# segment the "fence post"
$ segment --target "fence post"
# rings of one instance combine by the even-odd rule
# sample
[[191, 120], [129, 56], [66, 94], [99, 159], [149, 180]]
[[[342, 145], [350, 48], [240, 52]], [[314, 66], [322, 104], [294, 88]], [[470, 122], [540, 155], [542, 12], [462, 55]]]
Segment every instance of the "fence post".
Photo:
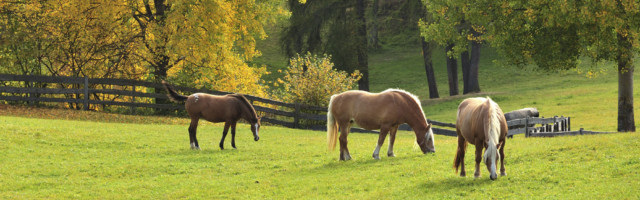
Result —
[[[132, 85], [132, 93], [133, 91], [131, 98], [131, 102], [132, 104], [135, 103], [135, 95], [134, 93], [136, 92], [136, 88], [135, 85]], [[135, 114], [136, 112], [135, 113], [135, 109], [136, 111], [135, 106], [131, 105], [130, 108], [130, 114]]]
[[558, 132], [559, 128], [558, 117], [556, 116], [554, 116], [554, 121], [553, 126], [551, 132]]
[[571, 126], [570, 118], [571, 117], [567, 117], [567, 131], [571, 131], [570, 124]]
[[[26, 83], [26, 87], [30, 89], [33, 89], [33, 82], [27, 81]], [[30, 98], [35, 98], [35, 93], [29, 93], [28, 96]], [[27, 101], [28, 105], [33, 106], [35, 103], [35, 101]]]
[[84, 78], [84, 110], [88, 110], [89, 108], [89, 94], [88, 87], [89, 89], [88, 84], [89, 84], [88, 82], [88, 78], [86, 75]]
[[528, 129], [529, 125], [528, 122], [529, 117], [527, 116], [525, 119], [525, 137], [529, 137], [529, 127]]
[[299, 124], [300, 110], [300, 104], [296, 102], [294, 105], [295, 109], [294, 114], [294, 119], [293, 128], [299, 128]]

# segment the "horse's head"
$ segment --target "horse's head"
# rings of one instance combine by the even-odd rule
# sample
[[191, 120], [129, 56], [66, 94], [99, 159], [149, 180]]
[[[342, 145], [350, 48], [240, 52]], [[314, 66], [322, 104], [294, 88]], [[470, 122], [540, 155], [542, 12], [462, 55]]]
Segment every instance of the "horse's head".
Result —
[[486, 150], [485, 150], [483, 158], [487, 168], [490, 173], [490, 179], [493, 180], [497, 179], [497, 165], [498, 161], [500, 158], [498, 151], [499, 146], [500, 148], [500, 144], [493, 145], [491, 144], [487, 144]]
[[259, 130], [261, 125], [260, 124], [260, 119], [262, 118], [258, 117], [256, 121], [257, 122], [252, 123], [251, 126], [251, 130], [254, 136], [254, 140], [257, 141], [259, 140]]
[[[423, 153], [433, 153], [435, 152], [434, 139], [433, 132], [431, 126], [431, 124], [427, 124], [426, 131], [425, 135], [421, 138], [422, 137], [418, 137], [418, 143]], [[419, 134], [421, 133], [417, 133], [415, 134]]]

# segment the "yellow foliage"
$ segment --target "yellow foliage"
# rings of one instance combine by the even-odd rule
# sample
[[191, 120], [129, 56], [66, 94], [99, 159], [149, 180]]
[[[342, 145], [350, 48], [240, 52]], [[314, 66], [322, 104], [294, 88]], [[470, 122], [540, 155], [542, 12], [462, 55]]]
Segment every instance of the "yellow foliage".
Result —
[[331, 61], [331, 57], [326, 55], [321, 57], [308, 53], [304, 56], [298, 55], [290, 59], [290, 65], [286, 71], [283, 78], [276, 81], [283, 86], [281, 91], [276, 92], [275, 97], [286, 102], [322, 106], [327, 106], [330, 96], [345, 91], [352, 89], [362, 75], [358, 70], [351, 74], [333, 69], [334, 64]]

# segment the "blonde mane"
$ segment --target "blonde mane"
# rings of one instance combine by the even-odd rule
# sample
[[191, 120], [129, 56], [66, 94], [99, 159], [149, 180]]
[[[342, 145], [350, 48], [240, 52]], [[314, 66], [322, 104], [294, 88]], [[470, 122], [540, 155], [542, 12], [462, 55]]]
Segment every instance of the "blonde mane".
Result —
[[[484, 155], [484, 160], [490, 159], [494, 160], [497, 153], [497, 146], [499, 142], [500, 127], [500, 123], [499, 116], [497, 109], [498, 109], [498, 105], [488, 97], [486, 97], [489, 104], [488, 111], [489, 118], [490, 122], [486, 128], [487, 138], [487, 147], [486, 152]], [[486, 157], [490, 155], [492, 157]]]

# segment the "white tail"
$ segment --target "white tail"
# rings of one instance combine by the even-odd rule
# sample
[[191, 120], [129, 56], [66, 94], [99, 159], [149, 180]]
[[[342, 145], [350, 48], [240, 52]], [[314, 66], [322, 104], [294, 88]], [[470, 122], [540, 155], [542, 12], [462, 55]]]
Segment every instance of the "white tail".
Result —
[[327, 139], [328, 149], [330, 150], [334, 150], [337, 142], [338, 131], [338, 127], [335, 119], [331, 112], [333, 100], [335, 96], [335, 95], [331, 97], [329, 104], [327, 115]]

